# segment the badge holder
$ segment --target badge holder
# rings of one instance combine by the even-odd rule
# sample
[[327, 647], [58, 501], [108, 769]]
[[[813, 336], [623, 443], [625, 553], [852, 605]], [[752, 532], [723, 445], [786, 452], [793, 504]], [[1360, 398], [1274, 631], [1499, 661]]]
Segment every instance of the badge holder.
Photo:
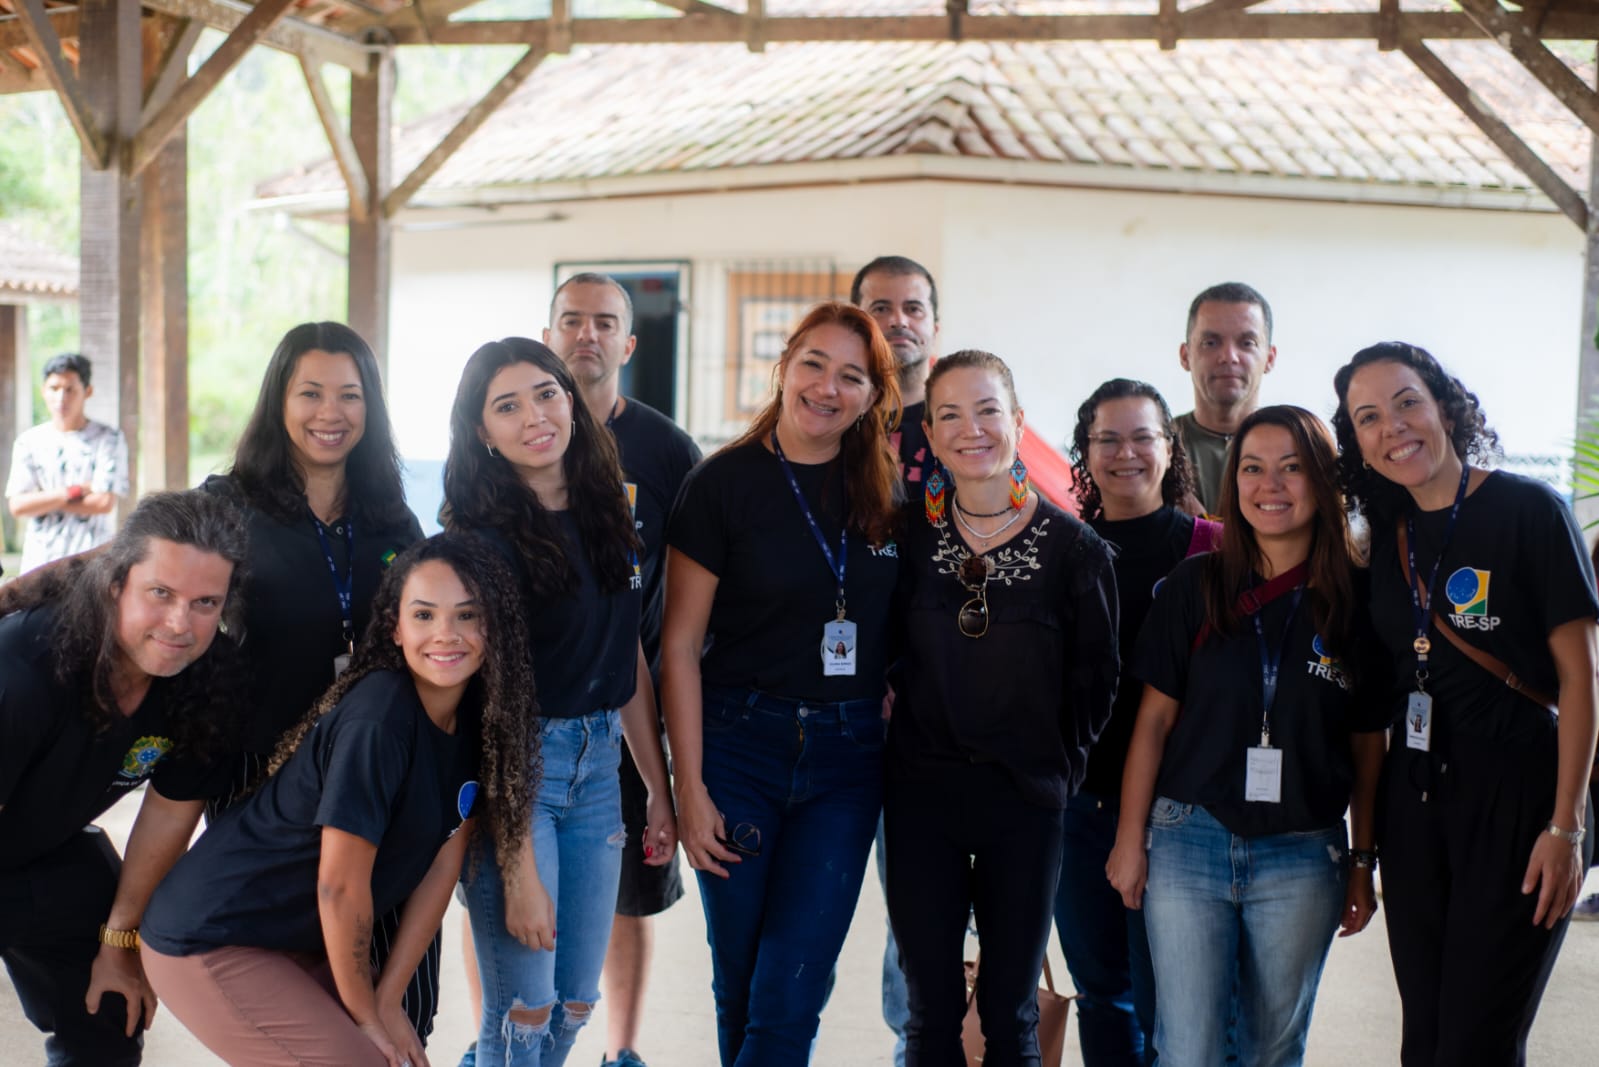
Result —
[[821, 650], [822, 663], [824, 676], [852, 676], [856, 675], [857, 626], [855, 622], [845, 619], [841, 604], [837, 617], [824, 626]]
[[1283, 765], [1283, 751], [1271, 747], [1269, 731], [1263, 731], [1260, 746], [1248, 749], [1246, 763], [1245, 802], [1280, 803]]

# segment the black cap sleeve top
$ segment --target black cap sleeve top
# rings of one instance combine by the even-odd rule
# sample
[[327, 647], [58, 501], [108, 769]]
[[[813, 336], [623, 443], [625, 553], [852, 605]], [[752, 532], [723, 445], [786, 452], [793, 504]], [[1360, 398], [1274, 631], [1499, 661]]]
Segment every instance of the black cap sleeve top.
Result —
[[480, 749], [480, 715], [475, 693], [470, 689], [458, 711], [456, 733], [442, 732], [424, 711], [409, 673], [381, 671], [366, 676], [317, 723], [288, 762], [253, 795], [213, 823], [161, 884], [146, 911], [140, 937], [164, 955], [188, 955], [223, 946], [246, 946], [298, 952], [320, 952], [323, 946], [316, 892], [322, 830], [328, 826], [360, 837], [377, 847], [371, 880], [374, 914], [386, 914], [407, 899], [421, 881], [443, 844], [475, 810]]
[[[1545, 484], [1505, 472], [1493, 472], [1465, 499], [1438, 572], [1434, 610], [1461, 639], [1503, 661], [1534, 690], [1555, 694], [1559, 682], [1547, 642], [1549, 632], [1568, 621], [1599, 617], [1592, 566], [1570, 507]], [[1553, 744], [1554, 718], [1523, 696], [1512, 691], [1434, 632], [1430, 651], [1428, 691], [1434, 695], [1433, 748], [1443, 753], [1454, 736], [1510, 748]], [[1414, 689], [1413, 614], [1399, 559], [1395, 524], [1372, 528], [1372, 620], [1390, 657], [1400, 693]], [[1424, 578], [1432, 572], [1450, 511], [1446, 509], [1416, 514], [1416, 567]], [[1403, 699], [1394, 701], [1396, 714], [1403, 709]]]
[[949, 522], [936, 529], [919, 513], [907, 514], [907, 640], [889, 734], [890, 774], [935, 779], [949, 765], [988, 761], [1002, 765], [1029, 803], [1062, 808], [1082, 781], [1089, 748], [1109, 718], [1118, 680], [1117, 591], [1109, 547], [1090, 528], [1043, 499], [1030, 525], [1010, 541], [987, 554], [997, 566], [986, 587], [990, 624], [984, 637], [966, 638], [956, 625], [959, 607], [973, 595], [958, 579], [959, 565], [970, 553]]
[[[234, 502], [246, 515], [249, 541], [248, 578], [244, 588], [245, 634], [241, 646], [251, 678], [252, 705], [245, 733], [246, 750], [270, 754], [282, 734], [301, 720], [334, 681], [334, 658], [346, 650], [338, 594], [309, 511], [299, 520], [288, 524], [252, 506], [228, 476], [207, 477], [201, 489]], [[384, 572], [398, 553], [423, 537], [415, 516], [407, 511], [404, 523], [377, 529], [355, 525], [352, 614], [357, 641], [369, 622], [371, 604]], [[351, 563], [346, 536], [348, 519], [339, 519], [327, 527], [329, 550], [341, 574], [348, 573]]]
[[[820, 652], [823, 626], [835, 617], [836, 580], [806, 521], [777, 457], [762, 445], [753, 443], [716, 454], [697, 467], [686, 480], [668, 528], [668, 544], [718, 577], [708, 628], [710, 646], [700, 665], [705, 684], [752, 689], [788, 698], [828, 702], [881, 698], [891, 654], [890, 621], [900, 562], [897, 544], [869, 545], [861, 535], [848, 537], [846, 572], [847, 615], [858, 627], [857, 672], [852, 676], [824, 677]], [[820, 529], [836, 555], [845, 507], [842, 464], [836, 460], [819, 465], [789, 463]]]
[[168, 716], [167, 679], [154, 678], [147, 694], [133, 714], [116, 718], [108, 727], [96, 731], [81, 714], [82, 694], [57, 682], [51, 641], [56, 619], [54, 607], [45, 606], [0, 618], [0, 807], [0, 869], [19, 869], [67, 841], [121, 798], [145, 782], [171, 800], [205, 799], [223, 785], [216, 768], [186, 757], [177, 750]]
[[[1263, 705], [1261, 656], [1254, 626], [1248, 622], [1234, 637], [1212, 633], [1197, 650], [1191, 646], [1205, 618], [1201, 580], [1207, 556], [1182, 561], [1159, 587], [1133, 656], [1132, 675], [1181, 704], [1178, 720], [1167, 740], [1157, 781], [1157, 794], [1183, 803], [1198, 804], [1236, 835], [1251, 836], [1322, 830], [1338, 823], [1347, 807], [1353, 782], [1351, 733], [1385, 730], [1391, 718], [1391, 677], [1367, 627], [1359, 627], [1351, 650], [1333, 649], [1318, 635], [1308, 596], [1291, 615], [1292, 596], [1282, 596], [1267, 604], [1260, 615], [1269, 645], [1283, 644], [1278, 687], [1271, 718], [1271, 742], [1283, 752], [1281, 803], [1244, 801], [1247, 749], [1260, 745]], [[1363, 571], [1356, 586], [1362, 619], [1367, 592]]]

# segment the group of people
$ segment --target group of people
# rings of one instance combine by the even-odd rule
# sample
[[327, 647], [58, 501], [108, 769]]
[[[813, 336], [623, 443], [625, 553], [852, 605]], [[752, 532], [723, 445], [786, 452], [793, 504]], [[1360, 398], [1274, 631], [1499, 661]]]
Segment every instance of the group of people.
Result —
[[[655, 915], [678, 898], [677, 847], [700, 876], [723, 1067], [798, 1067], [807, 1063], [875, 839], [890, 922], [884, 1010], [912, 1067], [960, 1067], [968, 925], [983, 948], [974, 994], [989, 1065], [1039, 1065], [1037, 983], [1054, 926], [1078, 992], [1085, 1064], [1298, 1064], [1331, 939], [1369, 924], [1379, 857], [1409, 1065], [1517, 1064], [1588, 862], [1587, 787], [1595, 750], [1595, 577], [1568, 507], [1543, 485], [1481, 467], [1497, 445], [1475, 396], [1420, 347], [1390, 342], [1363, 350], [1336, 374], [1332, 429], [1303, 407], [1257, 405], [1274, 354], [1270, 306], [1248, 285], [1216, 285], [1194, 299], [1180, 358], [1195, 380], [1195, 411], [1178, 419], [1151, 385], [1114, 378], [1082, 402], [1072, 436], [1073, 500], [1041, 496], [1019, 455], [1026, 422], [1008, 365], [984, 350], [938, 355], [938, 290], [925, 267], [892, 255], [862, 267], [848, 301], [817, 304], [794, 329], [776, 366], [773, 396], [742, 435], [706, 459], [672, 421], [619, 391], [634, 345], [627, 291], [605, 275], [577, 274], [557, 290], [544, 336], [487, 342], [468, 359], [451, 406], [441, 534], [425, 540], [406, 505], [376, 361], [362, 338], [337, 323], [296, 326], [276, 349], [230, 471], [191, 491], [146, 496], [108, 546], [25, 575], [0, 591], [0, 896], [0, 954], [54, 1064], [135, 1065], [157, 999], [227, 1063], [422, 1067], [438, 1001], [440, 925], [453, 891], [467, 908], [478, 1038], [461, 1063], [561, 1065], [603, 991], [609, 1003], [606, 1063], [634, 1067]], [[146, 780], [141, 810], [120, 860], [92, 820]]]

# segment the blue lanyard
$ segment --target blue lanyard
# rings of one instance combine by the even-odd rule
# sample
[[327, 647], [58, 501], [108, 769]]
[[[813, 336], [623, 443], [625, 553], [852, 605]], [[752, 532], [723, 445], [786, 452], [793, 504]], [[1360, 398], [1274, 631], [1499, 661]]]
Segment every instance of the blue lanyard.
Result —
[[1263, 703], [1262, 746], [1268, 746], [1270, 735], [1270, 714], [1275, 701], [1282, 658], [1302, 597], [1304, 587], [1300, 585], [1294, 589], [1281, 637], [1275, 649], [1268, 647], [1262, 620], [1263, 610], [1252, 613], [1254, 628], [1257, 635], [1262, 672]]
[[[606, 429], [615, 437], [614, 426], [622, 396], [618, 395], [607, 415], [604, 424]], [[641, 582], [641, 569], [639, 557], [636, 549], [630, 549], [629, 560], [634, 581]], [[630, 515], [636, 523], [636, 501], [630, 501]]]
[[344, 525], [348, 564], [347, 573], [341, 578], [333, 556], [325, 525], [313, 513], [312, 518], [324, 557], [329, 569], [340, 604], [343, 636], [347, 646], [353, 647], [354, 631], [353, 612], [354, 529], [352, 519], [346, 519]]
[[819, 527], [777, 439], [775, 430], [772, 435], [773, 450], [782, 467], [815, 541], [819, 546], [838, 585], [836, 604], [839, 619], [844, 618], [846, 557], [847, 547], [847, 521], [841, 525], [840, 547], [836, 558]]
[[1429, 623], [1429, 610], [1435, 594], [1436, 583], [1443, 559], [1449, 545], [1467, 489], [1470, 468], [1463, 463], [1462, 475], [1431, 572], [1426, 583], [1426, 598], [1422, 599], [1415, 580], [1419, 577], [1415, 554], [1416, 536], [1414, 509], [1406, 516], [1407, 552], [1411, 581], [1406, 584], [1412, 603], [1415, 634], [1413, 645], [1416, 654], [1418, 687], [1424, 684], [1431, 643], [1427, 635]]

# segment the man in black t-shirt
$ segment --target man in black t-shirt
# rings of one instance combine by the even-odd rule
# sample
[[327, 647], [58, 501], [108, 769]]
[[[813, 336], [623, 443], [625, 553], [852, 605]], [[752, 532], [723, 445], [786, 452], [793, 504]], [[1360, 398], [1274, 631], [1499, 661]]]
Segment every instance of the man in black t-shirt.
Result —
[[923, 423], [926, 384], [932, 360], [936, 359], [939, 331], [937, 287], [931, 273], [917, 262], [901, 255], [879, 256], [860, 269], [852, 282], [850, 300], [874, 318], [894, 353], [898, 363], [901, 400], [904, 409], [899, 429], [891, 437], [898, 453], [909, 500], [922, 493], [922, 483], [932, 460]]
[[[631, 299], [621, 284], [603, 273], [580, 273], [565, 281], [555, 293], [543, 339], [573, 373], [591, 415], [611, 429], [616, 441], [639, 536], [643, 597], [640, 638], [653, 675], [658, 671], [664, 588], [664, 547], [666, 522], [682, 481], [702, 456], [693, 439], [666, 416], [639, 401], [620, 395], [620, 371], [632, 358], [636, 347]], [[623, 820], [628, 839], [624, 848], [616, 914], [602, 975], [602, 991], [608, 1007], [606, 1064], [635, 1067], [643, 1062], [633, 1050], [640, 1024], [653, 941], [653, 918], [683, 896], [677, 858], [660, 867], [646, 865], [640, 835], [646, 822], [647, 791], [624, 745], [621, 768]]]
[[[137, 929], [151, 892], [185, 849], [237, 735], [225, 713], [240, 703], [238, 660], [230, 640], [214, 641], [226, 613], [237, 624], [235, 588], [246, 547], [245, 527], [235, 508], [197, 491], [154, 494], [143, 501], [108, 548], [91, 562], [42, 573], [7, 602], [18, 609], [0, 621], [0, 951], [28, 1019], [46, 1033], [50, 1064], [113, 1067], [137, 1064], [156, 1003], [139, 963]], [[148, 785], [123, 861], [92, 820], [147, 781]]]

